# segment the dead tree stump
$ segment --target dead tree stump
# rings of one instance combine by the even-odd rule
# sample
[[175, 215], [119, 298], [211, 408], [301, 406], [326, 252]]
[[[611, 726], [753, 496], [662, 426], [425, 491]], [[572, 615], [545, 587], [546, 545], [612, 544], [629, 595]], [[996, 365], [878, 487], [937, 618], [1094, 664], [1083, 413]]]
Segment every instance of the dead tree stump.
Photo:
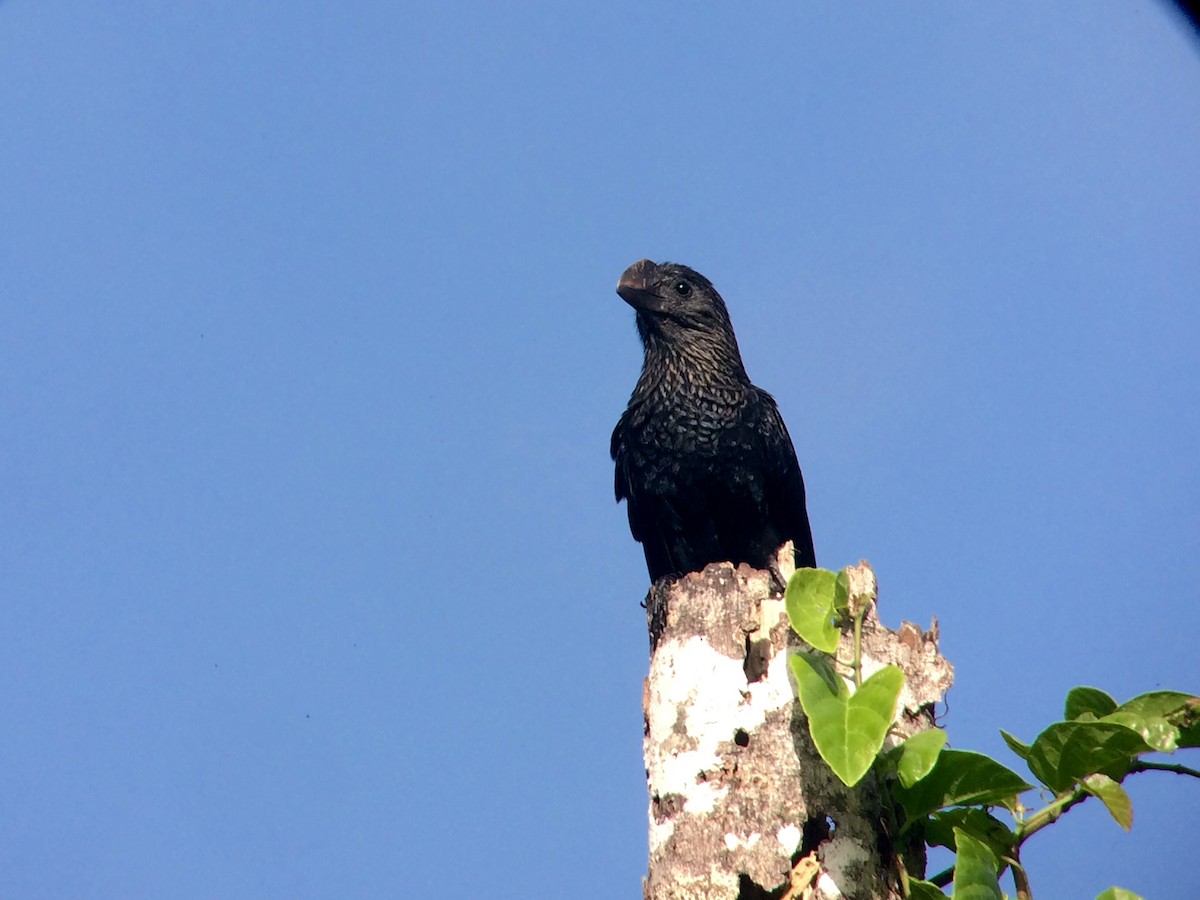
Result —
[[[644, 689], [645, 761], [650, 799], [650, 868], [644, 883], [644, 900], [750, 900], [758, 898], [880, 900], [900, 897], [883, 824], [879, 795], [870, 774], [853, 788], [846, 788], [817, 754], [796, 697], [786, 653], [801, 643], [789, 627], [781, 594], [773, 591], [770, 573], [715, 563], [699, 573], [682, 578], [663, 593], [662, 633], [654, 649]], [[933, 708], [950, 686], [953, 670], [937, 649], [937, 635], [906, 623], [896, 632], [883, 627], [872, 609], [863, 625], [863, 677], [887, 664], [899, 665], [907, 679], [897, 710], [897, 731], [906, 735], [933, 726]], [[789, 544], [779, 554], [778, 566], [785, 579], [793, 572]], [[851, 578], [875, 580], [866, 563], [851, 568]], [[848, 635], [844, 635], [838, 658], [848, 660], [853, 649]]]

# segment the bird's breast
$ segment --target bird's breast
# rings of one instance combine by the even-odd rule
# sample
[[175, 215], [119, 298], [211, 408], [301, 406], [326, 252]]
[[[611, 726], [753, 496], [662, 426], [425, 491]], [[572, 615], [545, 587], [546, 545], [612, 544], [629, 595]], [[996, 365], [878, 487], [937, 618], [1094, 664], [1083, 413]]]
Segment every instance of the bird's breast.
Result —
[[746, 401], [738, 391], [699, 394], [674, 394], [654, 402], [642, 403], [631, 409], [622, 438], [623, 450], [633, 470], [645, 473], [647, 482], [660, 485], [667, 490], [685, 489], [723, 477], [754, 451], [752, 430], [744, 427]]

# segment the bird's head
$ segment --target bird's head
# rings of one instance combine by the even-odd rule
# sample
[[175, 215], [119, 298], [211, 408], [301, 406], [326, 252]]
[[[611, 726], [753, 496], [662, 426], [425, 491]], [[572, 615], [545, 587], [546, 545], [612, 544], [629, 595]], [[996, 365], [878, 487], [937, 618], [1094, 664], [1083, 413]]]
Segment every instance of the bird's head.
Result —
[[617, 287], [618, 294], [637, 311], [637, 323], [639, 334], [648, 353], [666, 352], [686, 357], [703, 356], [716, 361], [726, 370], [744, 377], [736, 339], [724, 301], [708, 279], [687, 266], [667, 262], [657, 263], [644, 258], [630, 266], [622, 275]]

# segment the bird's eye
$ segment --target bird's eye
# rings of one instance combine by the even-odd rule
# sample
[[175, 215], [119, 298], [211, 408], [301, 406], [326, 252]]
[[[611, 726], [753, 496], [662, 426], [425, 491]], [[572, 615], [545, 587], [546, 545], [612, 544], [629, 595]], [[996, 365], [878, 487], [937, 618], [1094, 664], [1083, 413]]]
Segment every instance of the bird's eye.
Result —
[[674, 291], [681, 296], [686, 296], [690, 294], [691, 290], [691, 285], [687, 282], [683, 280], [675, 282]]

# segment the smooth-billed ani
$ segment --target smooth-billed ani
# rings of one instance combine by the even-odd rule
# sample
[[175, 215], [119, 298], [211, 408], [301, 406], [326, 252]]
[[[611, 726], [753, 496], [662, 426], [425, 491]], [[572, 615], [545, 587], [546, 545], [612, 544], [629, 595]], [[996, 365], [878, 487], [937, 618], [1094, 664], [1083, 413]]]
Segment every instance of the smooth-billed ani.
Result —
[[632, 536], [642, 544], [651, 581], [700, 570], [714, 561], [744, 562], [762, 570], [770, 567], [777, 549], [787, 540], [793, 540], [797, 567], [816, 566], [801, 472], [790, 437], [772, 396], [752, 384], [745, 371], [724, 300], [705, 277], [686, 266], [642, 260], [625, 270], [616, 291], [636, 312], [636, 324], [645, 351], [641, 375], [611, 440], [617, 501], [626, 500]]

